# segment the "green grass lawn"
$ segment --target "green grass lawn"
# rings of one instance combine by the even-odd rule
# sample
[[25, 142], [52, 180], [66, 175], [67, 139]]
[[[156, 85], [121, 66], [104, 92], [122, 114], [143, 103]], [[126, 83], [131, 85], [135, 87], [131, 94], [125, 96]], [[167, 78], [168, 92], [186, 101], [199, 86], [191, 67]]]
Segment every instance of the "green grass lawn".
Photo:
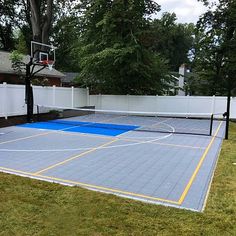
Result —
[[231, 124], [230, 140], [224, 142], [206, 208], [204, 213], [196, 213], [189, 211], [155, 205], [147, 204], [110, 195], [87, 190], [77, 187], [68, 187], [11, 175], [0, 173], [0, 235], [97, 235], [205, 235], [236, 235], [236, 166], [232, 164], [236, 161], [236, 124]]

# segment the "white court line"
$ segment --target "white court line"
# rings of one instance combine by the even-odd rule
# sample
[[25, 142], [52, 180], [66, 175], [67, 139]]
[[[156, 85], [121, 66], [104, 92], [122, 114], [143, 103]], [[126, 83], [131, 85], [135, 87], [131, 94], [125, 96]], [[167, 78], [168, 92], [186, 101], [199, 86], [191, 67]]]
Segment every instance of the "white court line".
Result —
[[[128, 134], [134, 132], [132, 133], [137, 132], [138, 129], [137, 127], [137, 130], [133, 129], [135, 130], [131, 130], [125, 133], [123, 133], [119, 135], [116, 136], [119, 137], [123, 135], [125, 139], [126, 138], [142, 139], [148, 139], [146, 138], [150, 139], [149, 138], [151, 139], [159, 137], [157, 136], [144, 137], [140, 136], [138, 137], [134, 136], [136, 137], [130, 136], [125, 136]], [[172, 131], [166, 130], [166, 132], [171, 132], [172, 136], [175, 131], [175, 128], [174, 127], [170, 125], [165, 123], [165, 122], [170, 120], [171, 119], [173, 118], [168, 118], [164, 120], [156, 123], [148, 127], [151, 127], [155, 125], [162, 124], [162, 123], [166, 125], [167, 126], [169, 126]], [[144, 131], [141, 129], [140, 128], [140, 132], [147, 133], [149, 133], [149, 131]], [[165, 132], [164, 130], [163, 132]], [[157, 132], [158, 134], [158, 131]]]
[[[0, 152], [58, 152], [75, 151], [81, 151], [93, 149], [95, 147], [87, 147], [89, 148], [85, 148], [67, 149], [32, 149], [33, 150], [27, 149], [0, 149]], [[115, 145], [110, 146], [106, 147], [97, 148], [98, 150], [101, 149], [106, 149], [117, 148], [131, 146], [139, 145], [144, 144], [153, 143], [160, 140], [165, 139], [173, 135], [172, 133], [165, 136], [158, 138], [152, 140], [132, 143], [127, 144]]]
[[[78, 125], [75, 126], [71, 126], [63, 129], [54, 130], [46, 129], [38, 129], [37, 127], [37, 130], [43, 131], [47, 132], [45, 133], [36, 134], [28, 136], [15, 139], [11, 140], [3, 141], [5, 142], [0, 142], [0, 146], [2, 144], [12, 143], [13, 142], [29, 139], [32, 138], [46, 135], [55, 133], [59, 133], [71, 129], [78, 127], [82, 127]], [[28, 127], [22, 127], [28, 129], [30, 128]], [[7, 133], [1, 133], [4, 135]], [[13, 132], [15, 131], [10, 131]], [[32, 127], [31, 129], [33, 129]], [[36, 129], [35, 127], [34, 129]], [[10, 133], [9, 131], [8, 133]], [[95, 134], [94, 136], [96, 136]], [[97, 136], [98, 138], [98, 135]]]
[[[57, 152], [74, 151], [89, 150], [95, 147], [89, 147], [87, 148], [68, 149], [31, 149], [33, 150], [25, 149], [0, 149], [1, 152]], [[105, 147], [97, 148], [100, 149], [107, 149], [123, 147], [140, 145], [142, 144], [153, 143], [160, 140], [165, 139], [171, 136], [172, 136], [175, 131], [175, 128], [170, 125], [166, 124], [168, 126], [172, 129], [171, 133], [165, 136], [157, 138], [151, 140], [145, 141], [141, 141], [133, 143], [128, 144], [116, 145]], [[68, 128], [66, 128], [61, 130], [57, 130], [57, 132], [59, 131], [63, 131], [67, 129], [71, 129], [72, 127]], [[51, 132], [46, 133], [46, 134], [57, 133], [53, 131]], [[164, 123], [164, 121], [160, 122], [158, 123]], [[79, 126], [74, 126], [77, 127]]]

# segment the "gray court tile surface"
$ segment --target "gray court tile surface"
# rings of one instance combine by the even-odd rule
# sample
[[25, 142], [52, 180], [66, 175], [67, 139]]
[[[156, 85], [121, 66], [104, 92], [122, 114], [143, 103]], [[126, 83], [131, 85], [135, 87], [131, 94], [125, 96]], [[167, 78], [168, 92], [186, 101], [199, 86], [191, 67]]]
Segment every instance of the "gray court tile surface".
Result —
[[149, 133], [135, 132], [131, 131], [115, 137], [107, 137], [98, 135], [42, 130], [19, 127], [11, 127], [0, 129], [0, 171], [71, 185], [77, 185], [100, 191], [112, 193], [139, 200], [198, 211], [203, 211], [219, 153], [224, 132], [224, 125], [215, 121], [214, 128], [215, 137], [203, 136]]

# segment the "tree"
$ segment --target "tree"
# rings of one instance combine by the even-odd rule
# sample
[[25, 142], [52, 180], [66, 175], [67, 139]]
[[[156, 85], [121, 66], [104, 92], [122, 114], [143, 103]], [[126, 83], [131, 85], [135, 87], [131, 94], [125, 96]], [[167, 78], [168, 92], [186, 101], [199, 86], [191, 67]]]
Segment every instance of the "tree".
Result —
[[177, 71], [180, 65], [184, 63], [190, 64], [189, 57], [189, 53], [193, 46], [194, 34], [194, 24], [184, 24], [176, 23], [176, 17], [175, 13], [164, 13], [161, 19], [157, 19], [153, 21], [152, 26], [152, 30], [151, 32], [153, 41], [152, 46], [153, 50], [159, 53], [165, 57], [169, 62], [170, 67], [172, 71]]
[[19, 32], [18, 41], [16, 47], [17, 51], [22, 54], [27, 55], [28, 53], [28, 51], [25, 38], [23, 33], [21, 32]]
[[48, 43], [49, 37], [49, 33], [51, 26], [52, 20], [53, 0], [42, 1], [30, 0], [29, 1], [31, 13], [31, 19], [30, 17], [32, 27], [33, 39], [33, 40], [44, 43]]
[[30, 42], [32, 39], [44, 43], [48, 43], [50, 37], [52, 32], [52, 29], [56, 22], [63, 17], [75, 14], [75, 11], [73, 10], [74, 4], [77, 0], [0, 0], [0, 48], [6, 50], [10, 51], [16, 49], [16, 41], [13, 32], [20, 30], [24, 36], [28, 50], [28, 54], [30, 51]]
[[167, 73], [167, 66], [165, 60], [158, 54], [153, 52], [149, 47], [145, 45], [144, 40], [146, 32], [150, 29], [150, 16], [159, 10], [159, 6], [155, 2], [148, 0], [128, 1], [130, 0], [116, 0], [112, 1], [102, 0], [91, 1], [87, 0], [83, 0], [79, 6], [82, 14], [82, 27], [81, 38], [78, 42], [76, 51], [78, 55], [81, 71], [79, 78], [80, 82], [91, 88], [95, 92], [119, 94], [152, 94], [163, 93], [165, 89], [169, 86], [165, 77]]
[[13, 33], [13, 29], [14, 21], [15, 23], [14, 17], [16, 14], [16, 7], [15, 9], [16, 1], [14, 0], [0, 0], [0, 48], [4, 50], [9, 51], [13, 49], [14, 47], [15, 42]]
[[[236, 2], [232, 0], [222, 0], [217, 4], [215, 4], [215, 9], [210, 6], [209, 10], [204, 15], [199, 21], [197, 35], [198, 42], [196, 48], [196, 54], [194, 63], [195, 65], [195, 69], [202, 81], [204, 81], [206, 88], [205, 95], [225, 95], [229, 89], [229, 88], [233, 90], [236, 86], [236, 70], [235, 66], [236, 60]], [[204, 1], [206, 5], [210, 5], [209, 1]]]
[[56, 67], [64, 71], [76, 72], [80, 70], [79, 69], [77, 54], [73, 50], [76, 44], [80, 37], [81, 26], [80, 25], [80, 19], [79, 17], [71, 16], [62, 16], [60, 20], [59, 19], [53, 29], [53, 34], [52, 34], [54, 42], [54, 44], [57, 48], [56, 57], [57, 58]]

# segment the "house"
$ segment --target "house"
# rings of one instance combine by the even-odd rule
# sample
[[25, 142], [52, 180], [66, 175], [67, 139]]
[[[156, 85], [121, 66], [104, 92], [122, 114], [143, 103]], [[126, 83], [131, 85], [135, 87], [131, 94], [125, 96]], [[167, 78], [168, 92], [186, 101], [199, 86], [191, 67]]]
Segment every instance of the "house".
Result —
[[189, 81], [188, 81], [192, 74], [188, 68], [186, 64], [182, 64], [179, 68], [179, 72], [171, 72], [171, 76], [174, 80], [172, 84], [173, 87], [172, 92], [175, 95], [180, 96], [184, 96], [188, 95], [188, 89], [187, 89]]
[[[12, 68], [12, 63], [10, 57], [11, 53], [3, 51], [0, 51], [0, 83], [6, 82], [9, 84], [24, 84], [25, 68], [25, 66], [22, 67], [22, 72], [20, 73]], [[39, 83], [43, 81], [45, 82], [46, 80], [48, 86], [53, 86], [53, 85], [57, 86], [61, 86], [61, 80], [64, 76], [64, 74], [60, 72], [55, 69], [50, 70], [46, 67], [35, 75], [35, 83]], [[25, 56], [24, 55], [23, 60], [24, 63], [28, 63], [30, 59], [30, 56]], [[41, 67], [37, 65], [36, 67], [35, 65], [34, 71], [38, 71]]]
[[63, 87], [67, 87], [76, 86], [77, 83], [75, 81], [76, 77], [80, 74], [79, 73], [69, 72], [64, 72], [64, 76], [65, 75], [62, 79], [61, 77], [61, 83]]

